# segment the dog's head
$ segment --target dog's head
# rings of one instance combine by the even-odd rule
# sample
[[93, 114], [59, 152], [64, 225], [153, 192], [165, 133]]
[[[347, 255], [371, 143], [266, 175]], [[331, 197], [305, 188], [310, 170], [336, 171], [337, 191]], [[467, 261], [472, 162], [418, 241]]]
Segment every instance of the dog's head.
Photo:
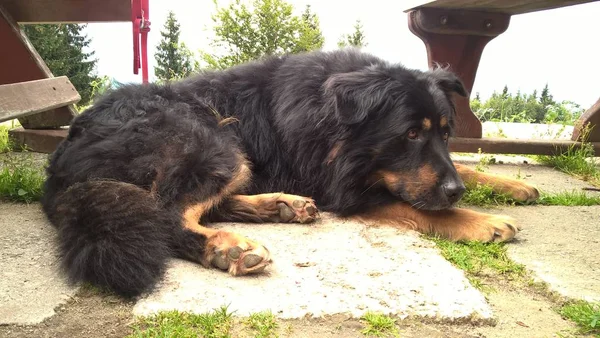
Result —
[[379, 189], [420, 209], [435, 210], [451, 207], [462, 197], [465, 187], [450, 158], [448, 147], [448, 139], [452, 132], [455, 119], [455, 113], [452, 96], [456, 94], [467, 97], [467, 91], [457, 76], [447, 70], [439, 69], [423, 72], [397, 67], [375, 65], [358, 71], [335, 74], [329, 77], [324, 86], [326, 96], [334, 109], [335, 117], [349, 132], [343, 146], [347, 151], [351, 148], [371, 153], [370, 169], [365, 180], [365, 189]]

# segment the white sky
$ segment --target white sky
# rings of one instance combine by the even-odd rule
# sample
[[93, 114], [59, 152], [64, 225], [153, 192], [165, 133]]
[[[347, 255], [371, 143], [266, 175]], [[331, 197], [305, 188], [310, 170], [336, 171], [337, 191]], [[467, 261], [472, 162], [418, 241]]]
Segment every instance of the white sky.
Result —
[[[540, 92], [545, 84], [549, 84], [550, 92], [556, 100], [572, 100], [586, 108], [592, 105], [600, 96], [600, 67], [598, 61], [600, 57], [600, 28], [596, 22], [600, 14], [600, 1], [571, 7], [513, 16], [507, 31], [490, 42], [485, 48], [473, 90], [486, 99], [494, 90], [501, 91], [505, 83], [513, 94], [518, 89], [529, 94], [536, 88]], [[364, 50], [393, 62], [400, 62], [406, 66], [425, 70], [427, 66], [426, 51], [423, 43], [408, 30], [406, 14], [402, 12], [402, 0], [375, 0], [355, 2], [339, 0], [288, 0], [299, 14], [308, 3], [319, 17], [325, 40], [325, 49], [335, 48], [340, 35], [352, 32], [355, 20], [360, 19], [363, 25], [368, 45]], [[212, 0], [150, 0], [149, 66], [150, 78], [153, 79], [154, 50], [160, 39], [160, 33], [169, 10], [173, 10], [181, 26], [181, 39], [193, 51], [208, 47], [212, 22], [210, 16], [215, 10]], [[141, 82], [141, 73], [133, 75], [131, 23], [94, 23], [88, 25], [88, 35], [92, 40], [92, 46], [99, 60], [97, 70], [100, 75], [107, 75], [123, 82]], [[224, 7], [228, 4], [228, 0], [219, 0], [219, 5]]]

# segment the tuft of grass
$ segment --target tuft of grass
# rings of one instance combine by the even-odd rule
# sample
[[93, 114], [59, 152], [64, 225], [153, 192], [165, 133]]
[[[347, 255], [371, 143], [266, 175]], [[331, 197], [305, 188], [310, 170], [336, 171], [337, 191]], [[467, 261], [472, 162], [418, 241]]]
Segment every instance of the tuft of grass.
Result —
[[246, 321], [246, 325], [251, 329], [256, 332], [255, 338], [260, 338], [277, 337], [276, 331], [279, 326], [275, 318], [271, 311], [265, 311], [257, 313], [251, 314]]
[[581, 300], [570, 302], [560, 308], [559, 313], [562, 316], [572, 321], [577, 324], [580, 333], [585, 334], [593, 334], [600, 338], [600, 303], [592, 303]]
[[399, 338], [399, 333], [397, 328], [395, 319], [383, 314], [367, 311], [360, 319], [365, 323], [365, 327], [361, 331], [362, 334], [369, 336], [384, 337], [382, 336], [391, 335]]
[[441, 253], [444, 258], [467, 273], [467, 277], [473, 286], [482, 291], [486, 291], [486, 285], [478, 278], [492, 273], [495, 273], [512, 278], [525, 276], [526, 272], [525, 266], [514, 262], [507, 257], [507, 249], [505, 243], [484, 243], [476, 241], [454, 242], [443, 238], [430, 236], [429, 239], [435, 242]]
[[233, 324], [232, 314], [229, 312], [227, 307], [222, 307], [211, 312], [202, 314], [192, 314], [187, 312], [171, 311], [161, 312], [153, 316], [142, 318], [133, 327], [134, 332], [128, 336], [128, 338], [165, 337], [192, 338], [200, 337], [213, 338], [220, 338], [231, 337], [231, 331]]
[[461, 204], [486, 207], [487, 206], [510, 205], [515, 205], [519, 203], [507, 195], [494, 192], [492, 186], [476, 183], [478, 184], [466, 184], [467, 188], [465, 193], [460, 201]]
[[11, 151], [12, 147], [9, 137], [8, 133], [9, 129], [7, 127], [1, 126], [0, 127], [0, 153], [3, 153]]
[[[467, 190], [460, 202], [463, 205], [467, 205], [484, 207], [488, 207], [504, 205], [514, 206], [515, 205], [525, 205], [525, 203], [512, 199], [509, 195], [494, 192], [491, 186], [479, 184], [473, 185], [467, 183]], [[552, 193], [540, 192], [540, 198], [535, 201], [527, 203], [527, 205], [565, 206], [585, 206], [600, 205], [600, 196], [587, 194], [582, 191], [571, 190], [573, 191], [565, 191], [557, 193]]]
[[587, 206], [600, 205], [600, 195], [594, 196], [589, 195], [584, 192], [578, 191], [572, 190], [574, 191], [566, 191], [554, 194], [542, 194], [538, 200], [533, 203], [535, 204], [542, 205], [565, 206]]
[[44, 169], [35, 163], [31, 157], [23, 158], [7, 155], [4, 158], [0, 167], [0, 199], [4, 199], [19, 202], [31, 203], [40, 199], [43, 192], [43, 184], [45, 180], [45, 176]]
[[571, 145], [566, 152], [552, 156], [542, 155], [536, 156], [536, 159], [543, 164], [550, 166], [563, 172], [589, 182], [597, 186], [600, 186], [600, 170], [596, 161], [593, 146], [587, 140], [591, 131], [588, 125], [587, 127], [582, 129], [581, 134], [581, 146]]

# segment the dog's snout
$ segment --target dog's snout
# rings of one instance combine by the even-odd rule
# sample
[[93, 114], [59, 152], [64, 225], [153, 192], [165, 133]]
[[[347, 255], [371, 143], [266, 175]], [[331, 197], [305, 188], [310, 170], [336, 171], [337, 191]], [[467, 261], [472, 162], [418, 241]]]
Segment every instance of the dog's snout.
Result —
[[466, 188], [462, 182], [452, 181], [447, 183], [446, 183], [442, 186], [443, 190], [447, 197], [449, 202], [453, 204], [459, 201], [462, 197], [466, 190]]

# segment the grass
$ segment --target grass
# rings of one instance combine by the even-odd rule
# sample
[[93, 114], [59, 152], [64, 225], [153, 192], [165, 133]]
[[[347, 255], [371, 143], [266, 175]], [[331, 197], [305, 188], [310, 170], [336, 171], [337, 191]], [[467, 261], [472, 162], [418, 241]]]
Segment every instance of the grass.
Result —
[[161, 312], [155, 315], [141, 319], [133, 326], [134, 332], [126, 338], [172, 337], [185, 338], [194, 338], [198, 337], [215, 338], [220, 338], [231, 337], [231, 331], [233, 324], [232, 314], [228, 311], [227, 307], [222, 307], [211, 312], [202, 314], [193, 314], [185, 312], [171, 311]]
[[475, 241], [461, 242], [454, 242], [444, 239], [436, 237], [430, 237], [437, 245], [443, 256], [449, 261], [472, 276], [475, 276], [486, 273], [493, 272], [503, 275], [514, 275], [523, 276], [525, 273], [525, 267], [510, 260], [507, 255], [507, 251], [505, 243], [483, 243]]
[[399, 338], [399, 333], [396, 325], [396, 321], [389, 316], [383, 314], [367, 311], [361, 319], [365, 324], [365, 328], [361, 330], [361, 333], [368, 336], [372, 336], [381, 337], [391, 335]]
[[[514, 200], [510, 196], [503, 194], [494, 192], [491, 186], [478, 184], [476, 185], [469, 185], [460, 203], [464, 205], [487, 207], [505, 205], [523, 205], [524, 203]], [[528, 205], [563, 206], [585, 206], [600, 205], [600, 196], [596, 195], [589, 195], [582, 191], [571, 190], [573, 191], [565, 191], [557, 193], [551, 193], [541, 192], [538, 200], [528, 203]]]
[[277, 337], [276, 331], [279, 326], [273, 314], [269, 311], [265, 311], [263, 312], [255, 313], [250, 315], [246, 321], [246, 325], [256, 333], [255, 337], [260, 338]]
[[11, 146], [9, 137], [8, 132], [9, 128], [2, 126], [0, 126], [0, 153], [4, 153], [10, 151], [12, 147]]
[[4, 158], [0, 167], [0, 199], [10, 200], [10, 201], [30, 203], [39, 200], [42, 195], [45, 176], [44, 169], [34, 163], [32, 157], [24, 157], [7, 154]]
[[549, 156], [536, 156], [536, 159], [541, 163], [552, 167], [563, 172], [579, 178], [596, 186], [600, 187], [600, 170], [596, 161], [593, 147], [587, 140], [591, 129], [588, 126], [581, 131], [582, 146], [571, 145], [566, 152], [557, 155]]
[[559, 310], [559, 314], [577, 324], [580, 333], [585, 334], [591, 334], [600, 337], [600, 303], [592, 303], [581, 300], [575, 301], [566, 304]]

